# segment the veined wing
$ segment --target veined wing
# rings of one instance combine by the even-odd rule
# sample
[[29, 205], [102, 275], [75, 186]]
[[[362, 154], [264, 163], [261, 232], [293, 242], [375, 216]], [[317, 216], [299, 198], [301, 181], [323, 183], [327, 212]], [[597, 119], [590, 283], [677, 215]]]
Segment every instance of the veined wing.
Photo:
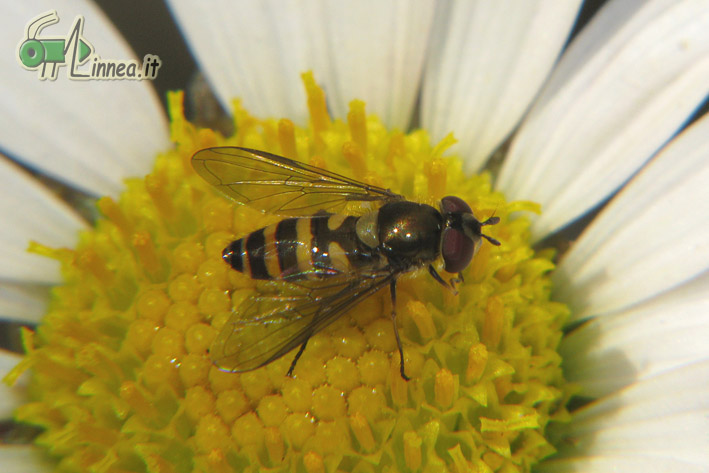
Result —
[[266, 365], [278, 359], [305, 342], [308, 338], [336, 320], [343, 314], [390, 283], [398, 275], [391, 272], [383, 272], [379, 274], [360, 278], [328, 278], [306, 281], [300, 288], [302, 294], [293, 296], [275, 295], [258, 295], [245, 302], [231, 317], [212, 344], [210, 351], [213, 362], [223, 371], [238, 372], [249, 371]]
[[386, 189], [366, 184], [332, 172], [263, 151], [237, 147], [218, 147], [199, 150], [192, 158], [192, 165], [199, 175], [227, 196], [238, 202], [252, 206], [263, 211], [288, 216], [312, 215], [319, 210], [338, 211], [349, 201], [381, 201], [385, 202], [404, 199], [403, 197]]

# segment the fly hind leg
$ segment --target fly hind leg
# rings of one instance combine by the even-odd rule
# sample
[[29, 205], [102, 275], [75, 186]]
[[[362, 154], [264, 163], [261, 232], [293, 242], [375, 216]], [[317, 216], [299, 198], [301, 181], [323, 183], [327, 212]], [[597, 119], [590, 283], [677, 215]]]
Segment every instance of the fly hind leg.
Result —
[[287, 372], [286, 376], [291, 377], [298, 361], [305, 349], [310, 337], [310, 333], [300, 347], [293, 360]]
[[411, 379], [405, 374], [405, 366], [403, 350], [399, 333], [396, 321], [396, 279], [393, 279], [390, 284], [390, 288], [392, 307], [391, 317], [395, 336], [400, 357], [400, 374], [403, 379], [407, 381]]

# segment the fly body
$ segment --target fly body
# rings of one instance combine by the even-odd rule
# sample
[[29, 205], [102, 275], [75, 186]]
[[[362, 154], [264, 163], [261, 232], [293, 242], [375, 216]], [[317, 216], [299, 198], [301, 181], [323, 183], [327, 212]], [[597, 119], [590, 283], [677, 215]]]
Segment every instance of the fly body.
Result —
[[[250, 233], [231, 243], [223, 252], [223, 258], [233, 268], [256, 280], [285, 281], [293, 286], [292, 295], [256, 294], [236, 310], [209, 350], [213, 361], [221, 369], [235, 373], [260, 368], [300, 346], [288, 370], [291, 375], [311, 336], [330, 324], [357, 304], [385, 287], [389, 287], [392, 300], [392, 318], [400, 359], [400, 374], [406, 380], [403, 352], [395, 317], [397, 277], [407, 272], [426, 267], [435, 280], [452, 290], [454, 281], [462, 280], [460, 273], [469, 263], [484, 239], [495, 245], [501, 243], [482, 232], [482, 226], [497, 224], [500, 218], [493, 217], [481, 222], [476, 219], [467, 203], [455, 196], [443, 197], [438, 208], [407, 200], [387, 189], [369, 185], [322, 169], [258, 150], [234, 147], [202, 149], [191, 158], [195, 170], [208, 182], [237, 202], [286, 217], [281, 221]], [[381, 203], [377, 210], [358, 216], [338, 213], [351, 201]], [[447, 283], [432, 265], [441, 257], [446, 271], [460, 276]]]

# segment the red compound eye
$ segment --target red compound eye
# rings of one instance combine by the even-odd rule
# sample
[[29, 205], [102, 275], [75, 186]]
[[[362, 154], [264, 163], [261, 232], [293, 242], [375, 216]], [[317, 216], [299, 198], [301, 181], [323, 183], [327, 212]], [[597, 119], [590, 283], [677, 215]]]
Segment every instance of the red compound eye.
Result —
[[458, 197], [454, 196], [446, 196], [441, 200], [442, 210], [446, 213], [472, 213], [470, 206], [464, 201]]
[[475, 245], [473, 241], [467, 237], [460, 231], [453, 228], [448, 228], [443, 231], [441, 250], [445, 265], [444, 268], [447, 272], [453, 273], [457, 273], [466, 268], [472, 259], [475, 249]]

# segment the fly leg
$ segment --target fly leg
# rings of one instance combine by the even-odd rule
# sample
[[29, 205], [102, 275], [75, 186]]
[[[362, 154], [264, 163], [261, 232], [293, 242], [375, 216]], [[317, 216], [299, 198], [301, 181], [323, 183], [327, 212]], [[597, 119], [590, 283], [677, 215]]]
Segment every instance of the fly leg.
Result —
[[405, 374], [405, 367], [403, 350], [399, 333], [396, 321], [396, 279], [392, 279], [390, 285], [390, 289], [392, 305], [392, 309], [391, 316], [393, 324], [394, 332], [400, 356], [400, 374], [403, 379], [407, 381], [411, 379]]
[[445, 281], [438, 273], [432, 265], [429, 265], [428, 268], [430, 275], [438, 282], [443, 286], [448, 289], [452, 291], [455, 296], [459, 293], [455, 287], [455, 285], [463, 280], [462, 273], [459, 273], [457, 278], [450, 279], [450, 283]]
[[456, 277], [455, 277], [450, 280], [450, 284], [454, 291], [457, 296], [457, 292], [456, 285], [464, 282], [463, 272], [459, 272]]
[[303, 353], [305, 349], [310, 337], [313, 333], [307, 335], [307, 337], [303, 343], [300, 347], [293, 360], [287, 372], [286, 376], [291, 377], [297, 363], [297, 362]]

